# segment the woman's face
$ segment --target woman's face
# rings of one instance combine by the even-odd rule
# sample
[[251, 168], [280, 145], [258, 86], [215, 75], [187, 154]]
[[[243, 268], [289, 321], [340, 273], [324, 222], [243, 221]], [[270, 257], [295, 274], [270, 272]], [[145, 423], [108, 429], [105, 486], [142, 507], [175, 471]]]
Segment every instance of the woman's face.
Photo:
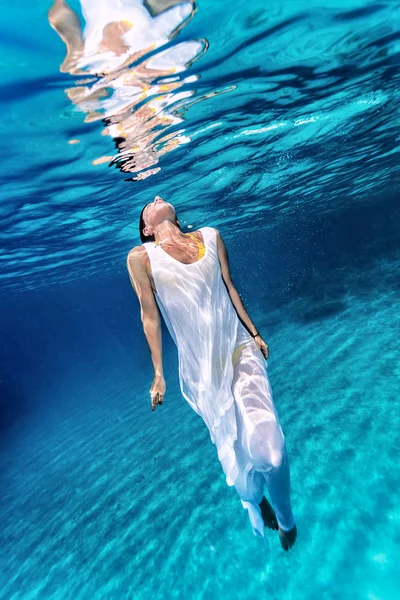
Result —
[[164, 201], [160, 196], [156, 196], [153, 202], [147, 205], [143, 213], [143, 218], [145, 223], [147, 227], [154, 228], [163, 221], [168, 220], [175, 223], [176, 217], [175, 210], [173, 206], [169, 203]]

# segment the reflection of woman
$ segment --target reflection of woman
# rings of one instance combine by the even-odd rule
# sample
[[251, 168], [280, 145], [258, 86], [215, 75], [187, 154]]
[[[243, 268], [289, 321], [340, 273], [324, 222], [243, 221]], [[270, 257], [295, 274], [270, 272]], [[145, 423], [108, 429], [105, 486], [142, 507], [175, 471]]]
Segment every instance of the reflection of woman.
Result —
[[[151, 352], [155, 375], [150, 391], [152, 410], [163, 403], [166, 387], [163, 375], [159, 308], [178, 350], [181, 392], [190, 405], [204, 420], [215, 443], [228, 485], [234, 485], [249, 515], [254, 533], [264, 537], [264, 526], [278, 530], [282, 546], [286, 551], [294, 544], [297, 532], [290, 504], [290, 477], [284, 437], [274, 405], [264, 360], [268, 355], [268, 348], [249, 317], [231, 280], [226, 249], [221, 237], [215, 229], [206, 227], [187, 235], [182, 233], [173, 206], [158, 197], [143, 209], [140, 220], [140, 234], [143, 245], [135, 248], [128, 254], [127, 265], [131, 280], [140, 302], [143, 327]], [[264, 496], [265, 485], [269, 491], [273, 508]]]
[[[65, 91], [73, 103], [86, 113], [85, 122], [106, 119], [108, 127], [102, 133], [114, 138], [119, 152], [113, 161], [124, 171], [139, 173], [135, 178], [143, 178], [158, 171], [160, 167], [149, 169], [157, 165], [159, 157], [180, 145], [191, 140], [176, 129], [172, 135], [162, 135], [166, 129], [181, 122], [181, 118], [170, 112], [170, 106], [193, 94], [191, 90], [175, 93], [183, 84], [196, 82], [197, 76], [183, 78], [179, 75], [206, 50], [204, 41], [188, 40], [165, 49], [161, 49], [187, 22], [194, 14], [194, 1], [187, 0], [79, 0], [86, 23], [83, 33], [77, 16], [64, 0], [55, 0], [49, 12], [49, 22], [66, 44], [67, 54], [60, 70], [73, 74], [90, 74], [98, 77], [89, 81], [90, 85], [78, 85]], [[92, 161], [96, 164], [113, 160], [112, 155]]]
[[48, 15], [50, 24], [57, 32], [65, 43], [67, 48], [67, 55], [61, 68], [62, 72], [85, 72], [99, 75], [114, 72], [138, 59], [144, 54], [161, 46], [169, 41], [193, 12], [192, 0], [120, 0], [80, 0], [82, 10], [86, 25], [83, 36], [78, 16], [69, 6], [65, 0], [54, 0]]

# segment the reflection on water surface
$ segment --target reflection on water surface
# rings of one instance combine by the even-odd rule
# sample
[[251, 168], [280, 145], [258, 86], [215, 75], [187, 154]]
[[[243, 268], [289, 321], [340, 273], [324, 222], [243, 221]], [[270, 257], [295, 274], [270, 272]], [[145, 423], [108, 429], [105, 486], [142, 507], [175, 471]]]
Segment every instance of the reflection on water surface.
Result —
[[112, 137], [117, 149], [117, 155], [99, 157], [91, 162], [95, 165], [107, 162], [117, 165], [124, 172], [132, 173], [132, 179], [143, 179], [160, 171], [159, 160], [164, 154], [191, 140], [185, 133], [182, 109], [195, 91], [193, 86], [198, 79], [198, 75], [185, 76], [185, 70], [207, 50], [207, 40], [174, 41], [176, 37], [194, 15], [196, 8], [194, 2], [177, 0], [104, 0], [100, 2], [92, 0], [81, 0], [80, 4], [85, 22], [83, 32], [78, 16], [64, 0], [56, 0], [49, 12], [49, 22], [66, 44], [66, 56], [60, 67], [61, 72], [67, 72], [76, 77], [75, 85], [66, 90], [69, 99], [81, 111], [86, 113], [85, 122], [102, 120], [106, 125], [101, 134]]

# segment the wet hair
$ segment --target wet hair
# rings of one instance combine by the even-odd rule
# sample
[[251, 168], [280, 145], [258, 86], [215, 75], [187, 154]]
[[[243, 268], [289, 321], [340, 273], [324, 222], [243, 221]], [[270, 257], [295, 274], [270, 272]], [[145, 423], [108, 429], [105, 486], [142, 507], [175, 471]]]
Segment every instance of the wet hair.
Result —
[[[148, 205], [147, 203], [143, 208], [140, 214], [139, 225], [139, 230], [141, 242], [143, 243], [155, 241], [155, 239], [154, 235], [152, 235], [146, 236], [143, 232], [143, 230], [146, 226], [144, 221], [143, 214], [145, 209]], [[178, 218], [176, 214], [175, 213], [176, 222], [178, 222]], [[179, 227], [178, 223], [176, 223], [178, 227]]]
[[139, 230], [141, 242], [144, 243], [152, 241], [155, 241], [155, 237], [153, 235], [147, 236], [143, 233], [143, 229], [145, 228], [145, 224], [143, 216], [144, 211], [148, 204], [146, 204], [143, 208], [140, 215], [139, 224]]

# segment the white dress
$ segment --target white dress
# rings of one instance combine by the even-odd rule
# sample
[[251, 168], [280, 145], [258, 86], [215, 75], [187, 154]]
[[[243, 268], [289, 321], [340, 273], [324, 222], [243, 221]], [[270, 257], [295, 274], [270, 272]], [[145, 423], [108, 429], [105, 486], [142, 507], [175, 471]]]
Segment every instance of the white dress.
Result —
[[195, 263], [184, 264], [170, 256], [161, 246], [151, 241], [143, 244], [149, 256], [153, 278], [157, 292], [155, 296], [162, 315], [178, 350], [180, 387], [184, 397], [190, 405], [202, 418], [207, 426], [226, 477], [227, 484], [236, 487], [244, 507], [248, 510], [254, 533], [264, 537], [264, 527], [259, 506], [266, 483], [281, 527], [287, 531], [295, 524], [290, 506], [290, 494], [289, 473], [284, 438], [274, 406], [263, 355], [250, 335], [239, 320], [223, 281], [218, 256], [216, 231], [210, 227], [200, 228], [206, 249], [203, 257]]
[[[86, 112], [96, 112], [99, 118], [113, 118], [104, 133], [114, 138], [124, 137], [127, 141], [126, 148], [113, 158], [117, 161], [134, 157], [135, 167], [132, 172], [144, 171], [158, 164], [158, 155], [163, 151], [191, 142], [190, 136], [184, 135], [184, 129], [175, 129], [173, 134], [161, 135], [161, 131], [184, 122], [175, 112], [180, 103], [194, 94], [193, 88], [178, 92], [178, 87], [197, 81], [197, 75], [181, 76], [188, 66], [205, 51], [205, 42], [197, 40], [186, 40], [163, 49], [177, 29], [183, 26], [193, 13], [193, 4], [185, 0], [153, 17], [145, 6], [143, 0], [80, 0], [83, 15], [85, 20], [83, 53], [77, 63], [78, 68], [99, 76], [91, 86], [80, 86], [79, 110]], [[121, 38], [124, 51], [118, 54], [111, 50], [102, 49], [104, 28], [114, 23], [123, 23], [127, 29]], [[145, 118], [142, 112], [133, 110], [145, 100], [148, 114]], [[156, 137], [158, 150], [154, 146]], [[137, 65], [127, 67], [132, 62]]]
[[[80, 0], [82, 11], [86, 24], [84, 31], [84, 53], [78, 64], [78, 68], [89, 68], [91, 72], [109, 73], [118, 69], [132, 54], [145, 50], [150, 51], [160, 47], [168, 42], [171, 35], [190, 15], [193, 9], [191, 3], [184, 0], [179, 4], [164, 11], [156, 17], [152, 17], [144, 5], [143, 0]], [[103, 35], [104, 26], [118, 22], [123, 22], [129, 27], [122, 37], [126, 47], [126, 52], [118, 55], [109, 50], [99, 50]]]

